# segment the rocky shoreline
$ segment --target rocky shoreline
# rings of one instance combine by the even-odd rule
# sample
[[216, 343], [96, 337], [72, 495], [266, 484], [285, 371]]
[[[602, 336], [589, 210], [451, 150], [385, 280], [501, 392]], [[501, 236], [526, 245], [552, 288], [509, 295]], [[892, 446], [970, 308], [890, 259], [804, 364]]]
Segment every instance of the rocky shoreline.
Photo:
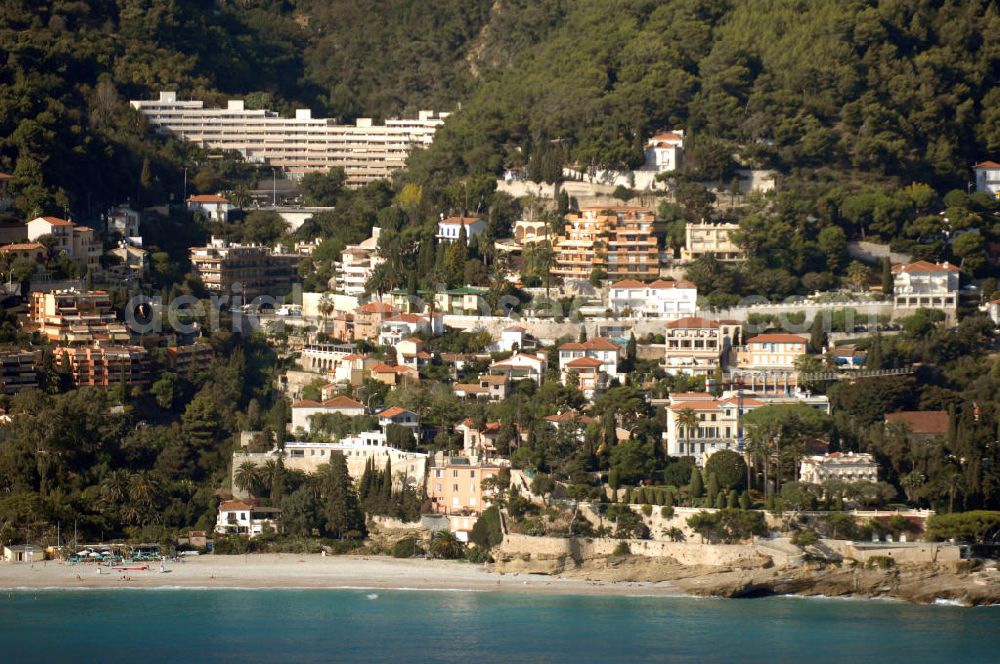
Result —
[[498, 559], [494, 569], [506, 573], [539, 574], [604, 583], [639, 582], [651, 583], [670, 582], [689, 595], [734, 598], [745, 598], [788, 595], [834, 597], [865, 599], [891, 599], [921, 604], [952, 603], [964, 606], [1000, 605], [1000, 573], [995, 566], [976, 567], [964, 562], [957, 564], [901, 563], [885, 569], [865, 567], [847, 562], [840, 564], [808, 564], [792, 567], [775, 567], [767, 557], [739, 566], [702, 566], [682, 565], [669, 558], [653, 558], [629, 555], [587, 559], [578, 563], [566, 557], [527, 560], [514, 556]]

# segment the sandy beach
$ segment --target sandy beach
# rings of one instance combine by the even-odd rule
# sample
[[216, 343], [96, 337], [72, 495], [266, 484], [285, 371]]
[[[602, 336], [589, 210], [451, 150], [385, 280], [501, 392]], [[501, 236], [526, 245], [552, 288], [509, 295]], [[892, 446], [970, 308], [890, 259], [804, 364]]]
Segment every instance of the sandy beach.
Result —
[[160, 587], [197, 588], [324, 588], [442, 590], [458, 591], [608, 595], [680, 595], [684, 592], [671, 582], [617, 582], [593, 581], [529, 574], [503, 574], [487, 570], [481, 565], [455, 561], [412, 559], [405, 560], [367, 556], [333, 556], [282, 554], [252, 554], [241, 556], [213, 556], [191, 557], [179, 563], [164, 563], [165, 573], [160, 572], [158, 563], [151, 564], [148, 570], [116, 571], [90, 564], [71, 565], [54, 561], [31, 564], [0, 564], [0, 589], [7, 590], [23, 588], [155, 588]]

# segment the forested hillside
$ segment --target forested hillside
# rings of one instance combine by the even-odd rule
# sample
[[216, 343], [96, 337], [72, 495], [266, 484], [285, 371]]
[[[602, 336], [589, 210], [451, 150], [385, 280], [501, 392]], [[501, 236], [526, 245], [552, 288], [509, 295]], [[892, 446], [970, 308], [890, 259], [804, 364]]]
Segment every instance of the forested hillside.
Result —
[[456, 111], [429, 154], [418, 157], [413, 177], [420, 180], [496, 171], [534, 158], [594, 165], [636, 164], [641, 158], [641, 144], [651, 131], [680, 125], [689, 131], [691, 168], [708, 176], [725, 174], [731, 152], [750, 164], [827, 181], [860, 182], [887, 176], [929, 183], [940, 190], [965, 184], [969, 164], [1000, 149], [1000, 92], [997, 88], [1000, 16], [992, 1], [927, 1], [631, 0], [450, 0], [445, 2], [322, 0], [2, 0], [0, 8], [0, 168], [14, 172], [20, 210], [87, 213], [122, 198], [163, 199], [185, 159], [181, 148], [152, 141], [124, 101], [169, 89], [215, 103], [239, 94], [252, 104], [288, 110], [301, 105], [348, 120], [360, 115], [393, 116], [423, 108]]

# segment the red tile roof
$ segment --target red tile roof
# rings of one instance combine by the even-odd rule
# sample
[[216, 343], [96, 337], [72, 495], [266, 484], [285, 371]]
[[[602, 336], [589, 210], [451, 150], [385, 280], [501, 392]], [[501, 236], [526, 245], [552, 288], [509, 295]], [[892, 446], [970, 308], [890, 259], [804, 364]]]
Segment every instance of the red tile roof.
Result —
[[573, 411], [567, 411], [562, 413], [543, 417], [546, 421], [559, 424], [574, 422], [578, 421], [583, 424], [587, 425], [596, 421], [596, 419], [585, 415], [582, 415]]
[[912, 433], [930, 435], [943, 435], [947, 433], [949, 416], [947, 411], [940, 410], [936, 411], [904, 411], [885, 414], [885, 423], [904, 423]]
[[390, 407], [377, 414], [381, 418], [393, 418], [404, 413], [411, 412], [406, 409], [397, 406], [395, 407]]
[[696, 288], [695, 284], [686, 280], [677, 280], [673, 281], [663, 280], [657, 280], [648, 285], [652, 289], [692, 289]]
[[756, 336], [747, 342], [751, 344], [756, 343], [807, 343], [807, 338], [796, 335], [783, 333], [769, 333]]
[[567, 363], [566, 366], [573, 368], [595, 368], [603, 366], [603, 362], [595, 358], [585, 357], [577, 358]]
[[717, 328], [721, 325], [718, 321], [701, 317], [685, 317], [666, 323], [666, 327], [670, 329], [680, 329]]
[[34, 220], [41, 219], [47, 222], [51, 225], [56, 226], [71, 226], [74, 224], [72, 222], [67, 220], [56, 217], [46, 216], [42, 216], [44, 217], [39, 217]]
[[9, 174], [0, 172], [0, 181], [5, 181], [14, 179], [13, 178], [13, 176]]
[[647, 284], [634, 279], [625, 279], [612, 284], [611, 284], [610, 288], [615, 289], [626, 289], [646, 288]]
[[958, 271], [959, 268], [946, 262], [941, 264], [937, 264], [926, 261], [918, 261], [908, 264], [895, 264], [891, 270], [895, 273], [901, 272], [912, 273]]
[[225, 501], [220, 504], [219, 511], [251, 510], [252, 506], [245, 502], [232, 500], [234, 501]]
[[30, 242], [28, 243], [16, 243], [0, 246], [0, 252], [23, 251], [45, 249], [45, 246], [40, 243], [34, 242]]
[[676, 412], [688, 409], [697, 411], [702, 410], [719, 410], [720, 404], [716, 401], [684, 401], [667, 406], [669, 409]]
[[609, 339], [598, 337], [582, 342], [571, 342], [560, 345], [559, 350], [620, 350], [619, 346]]
[[343, 395], [334, 397], [323, 402], [321, 405], [325, 407], [344, 408], [364, 408], [364, 405], [360, 402]]
[[978, 163], [973, 166], [974, 169], [979, 168], [1000, 168], [1000, 163], [993, 161], [987, 161]]
[[399, 365], [395, 366], [390, 366], [383, 363], [379, 363], [372, 367], [371, 372], [374, 373], [397, 373], [395, 374], [415, 372], [413, 369]]
[[387, 313], [396, 311], [393, 306], [385, 303], [377, 302], [370, 302], [355, 309], [355, 313]]
[[671, 398], [683, 400], [702, 399], [715, 399], [713, 394], [706, 392], [681, 392], [679, 393], [674, 393], [670, 395]]
[[216, 195], [193, 195], [188, 198], [188, 203], [226, 203], [230, 202], [226, 198]]
[[465, 225], [470, 225], [483, 220], [477, 217], [449, 217], [439, 222], [443, 224], [456, 225], [461, 223]]

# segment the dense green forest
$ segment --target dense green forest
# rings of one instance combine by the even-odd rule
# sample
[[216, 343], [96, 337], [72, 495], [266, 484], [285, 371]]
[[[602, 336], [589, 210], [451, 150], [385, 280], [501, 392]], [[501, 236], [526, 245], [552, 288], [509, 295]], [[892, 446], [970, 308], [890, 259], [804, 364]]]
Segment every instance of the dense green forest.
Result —
[[252, 104], [287, 111], [302, 104], [343, 119], [399, 115], [427, 107], [455, 112], [430, 151], [415, 158], [410, 178], [427, 184], [544, 159], [592, 165], [636, 164], [644, 138], [654, 131], [681, 125], [689, 132], [689, 164], [694, 174], [724, 176], [731, 153], [750, 165], [777, 168], [789, 177], [859, 188], [881, 181], [927, 182], [940, 191], [965, 186], [969, 165], [1000, 148], [1000, 91], [997, 87], [1000, 15], [989, 1], [754, 1], [454, 0], [432, 4], [415, 1], [227, 0], [3, 0], [0, 4], [0, 168], [13, 172], [20, 210], [88, 214], [125, 198], [159, 202], [180, 188], [181, 167], [194, 161], [189, 149], [153, 139], [124, 102], [168, 89], [213, 103], [238, 94]]

